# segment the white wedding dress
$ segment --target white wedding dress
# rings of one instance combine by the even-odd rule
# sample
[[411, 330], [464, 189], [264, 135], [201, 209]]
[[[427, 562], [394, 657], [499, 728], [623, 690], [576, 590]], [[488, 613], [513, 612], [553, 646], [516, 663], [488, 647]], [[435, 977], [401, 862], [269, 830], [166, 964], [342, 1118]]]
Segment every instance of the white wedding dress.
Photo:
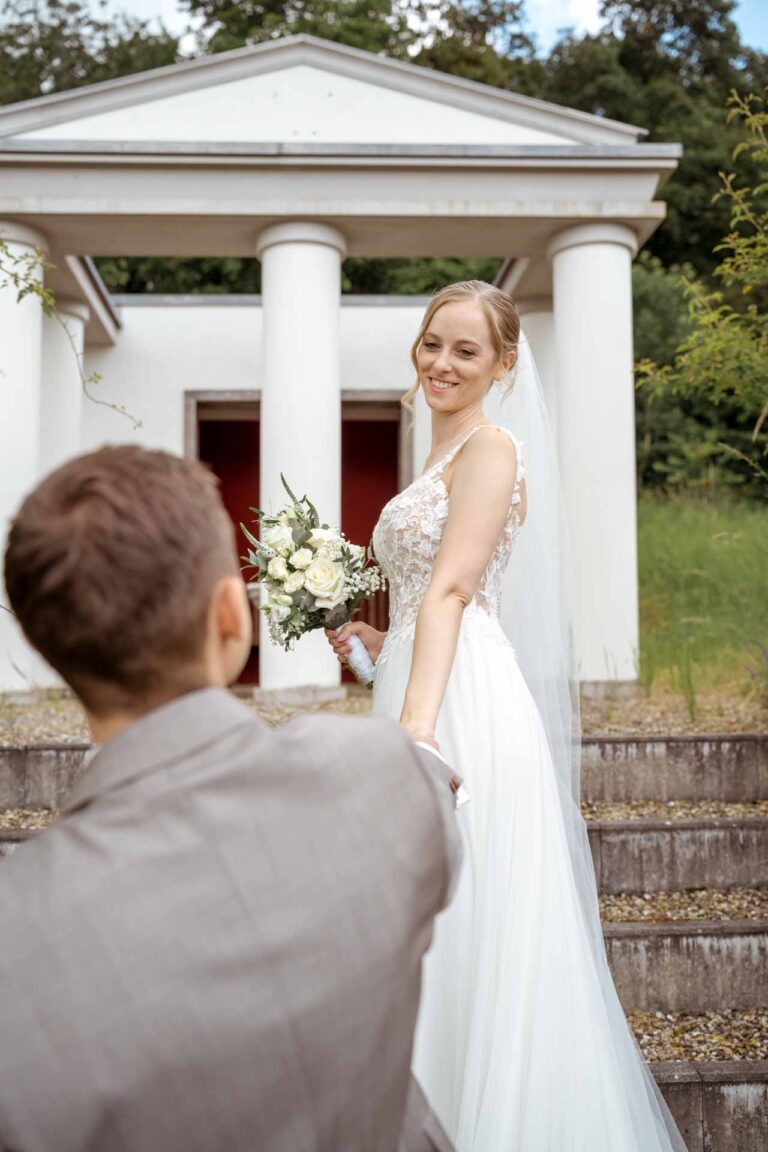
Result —
[[[521, 531], [519, 486], [525, 471], [521, 444], [506, 430], [517, 447], [517, 479], [505, 529], [473, 599], [464, 611], [456, 653], [435, 733], [442, 753], [463, 779], [471, 801], [457, 810], [466, 856], [452, 905], [438, 918], [433, 944], [427, 956], [412, 1068], [459, 1152], [683, 1152], [686, 1147], [639, 1053], [610, 978], [602, 942], [590, 942], [590, 932], [599, 931], [596, 891], [590, 921], [577, 894], [554, 768], [541, 718], [498, 617], [502, 577]], [[473, 428], [453, 449], [383, 508], [373, 536], [374, 553], [390, 584], [390, 627], [375, 669], [373, 711], [399, 719], [410, 670], [415, 621], [430, 578], [449, 508], [442, 472], [477, 428]]]

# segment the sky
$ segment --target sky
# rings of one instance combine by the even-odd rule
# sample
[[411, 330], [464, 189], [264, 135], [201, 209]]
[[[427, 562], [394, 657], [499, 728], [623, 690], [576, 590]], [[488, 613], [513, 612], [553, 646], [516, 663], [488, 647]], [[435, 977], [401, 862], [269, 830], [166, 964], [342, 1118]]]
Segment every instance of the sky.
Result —
[[[547, 52], [556, 39], [559, 28], [572, 27], [578, 32], [595, 32], [600, 26], [599, 14], [600, 0], [526, 0], [525, 7], [529, 25], [535, 35], [541, 52]], [[180, 10], [176, 0], [111, 0], [108, 6], [111, 11], [123, 10], [144, 20], [159, 16], [172, 32], [181, 33], [190, 25], [190, 16]], [[752, 47], [768, 51], [768, 0], [741, 0], [735, 11], [735, 17], [743, 42]], [[182, 47], [191, 50], [194, 44], [188, 40]]]

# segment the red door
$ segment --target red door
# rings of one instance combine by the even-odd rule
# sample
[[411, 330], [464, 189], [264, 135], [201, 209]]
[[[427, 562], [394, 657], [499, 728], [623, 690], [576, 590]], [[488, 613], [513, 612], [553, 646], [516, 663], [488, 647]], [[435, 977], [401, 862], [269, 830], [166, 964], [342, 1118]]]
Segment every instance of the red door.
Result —
[[[398, 492], [399, 406], [383, 408], [379, 419], [365, 419], [365, 405], [354, 403], [345, 406], [342, 430], [342, 528], [348, 540], [368, 547], [380, 509]], [[387, 593], [383, 592], [364, 604], [354, 619], [364, 620], [380, 630], [386, 630], [388, 623]], [[342, 677], [345, 682], [355, 682], [355, 677], [345, 668]]]
[[[259, 477], [260, 457], [259, 444], [260, 424], [258, 419], [211, 419], [201, 418], [198, 425], [199, 458], [218, 476], [223, 503], [234, 524], [237, 550], [240, 556], [245, 554], [246, 542], [240, 527], [241, 522], [252, 528], [253, 515], [248, 509], [259, 506]], [[238, 681], [244, 684], [258, 684], [258, 631], [254, 629], [254, 643], [249, 660]]]
[[[398, 404], [374, 405], [356, 400], [343, 405], [342, 446], [342, 530], [351, 542], [368, 546], [381, 507], [398, 492], [399, 408]], [[240, 527], [241, 521], [251, 528], [253, 517], [249, 507], [259, 505], [260, 420], [252, 418], [221, 419], [218, 404], [215, 418], [207, 418], [202, 408], [198, 427], [199, 457], [219, 478], [223, 502], [234, 524], [239, 555], [244, 553], [245, 543]], [[356, 617], [384, 631], [388, 622], [387, 594], [380, 593], [373, 599], [365, 603]], [[251, 685], [258, 684], [258, 646], [256, 642], [239, 682]], [[352, 674], [345, 670], [342, 679], [354, 682]]]

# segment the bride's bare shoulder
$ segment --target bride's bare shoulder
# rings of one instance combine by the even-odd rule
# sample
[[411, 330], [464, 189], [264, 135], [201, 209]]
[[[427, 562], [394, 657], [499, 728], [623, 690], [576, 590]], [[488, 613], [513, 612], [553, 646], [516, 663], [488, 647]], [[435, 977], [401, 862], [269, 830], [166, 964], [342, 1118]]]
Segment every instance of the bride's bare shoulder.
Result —
[[451, 462], [447, 486], [454, 482], [456, 476], [469, 480], [477, 479], [481, 480], [498, 481], [508, 477], [513, 483], [517, 469], [517, 448], [511, 435], [503, 428], [493, 425], [479, 426], [467, 440]]

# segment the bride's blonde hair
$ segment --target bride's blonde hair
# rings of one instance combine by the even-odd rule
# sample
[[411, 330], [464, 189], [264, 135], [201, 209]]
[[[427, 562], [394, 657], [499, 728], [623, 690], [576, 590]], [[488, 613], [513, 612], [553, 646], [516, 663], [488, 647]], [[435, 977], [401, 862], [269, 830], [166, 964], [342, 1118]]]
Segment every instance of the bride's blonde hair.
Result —
[[430, 301], [411, 349], [411, 360], [416, 372], [416, 381], [401, 398], [401, 404], [413, 414], [412, 400], [418, 393], [420, 386], [417, 353], [424, 336], [437, 310], [446, 303], [464, 300], [477, 300], [487, 319], [499, 366], [512, 352], [516, 352], [520, 336], [520, 321], [516, 306], [510, 297], [494, 285], [476, 279], [448, 285], [434, 294]]

